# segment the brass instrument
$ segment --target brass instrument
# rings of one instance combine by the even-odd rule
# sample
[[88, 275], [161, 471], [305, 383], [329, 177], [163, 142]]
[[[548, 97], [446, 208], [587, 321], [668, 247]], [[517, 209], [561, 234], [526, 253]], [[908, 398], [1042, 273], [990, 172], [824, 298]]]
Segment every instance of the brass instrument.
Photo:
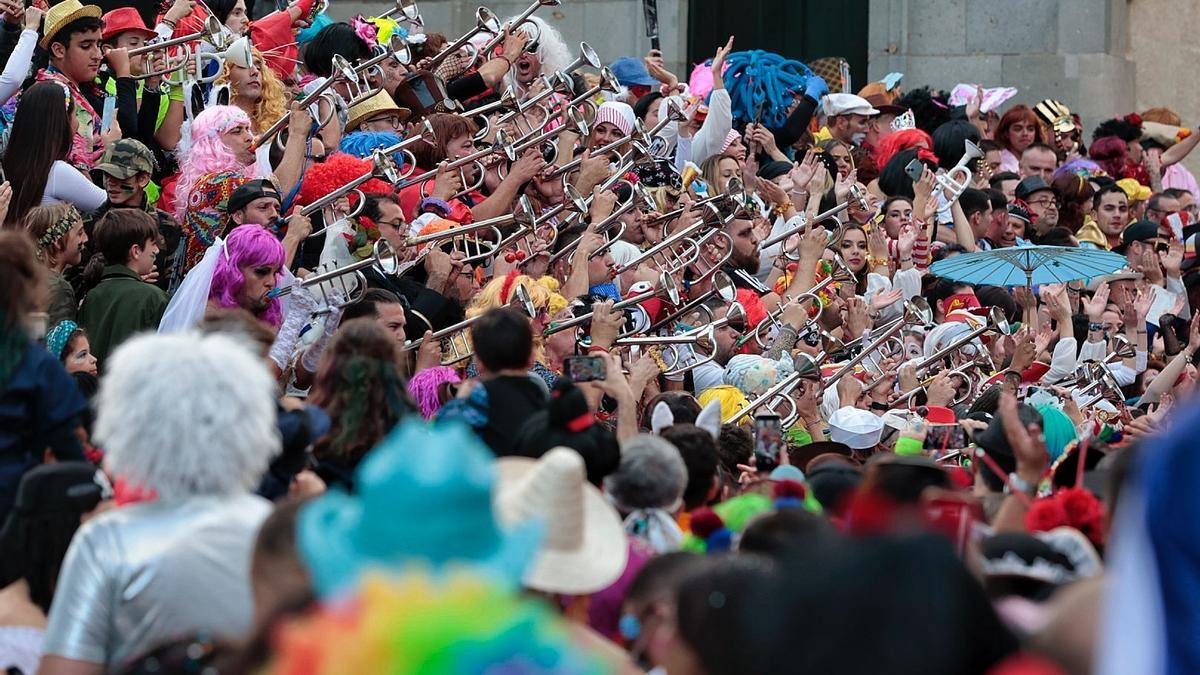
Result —
[[[356, 71], [344, 57], [334, 54], [332, 61], [333, 74], [300, 100], [299, 109], [306, 109], [323, 98], [331, 103], [330, 108], [334, 108], [332, 96], [326, 93], [337, 81], [345, 81], [360, 85]], [[259, 148], [265, 143], [269, 142], [287, 126], [289, 119], [290, 113], [283, 116], [254, 139], [253, 147]], [[324, 121], [327, 125], [332, 116], [332, 114]]]
[[[844, 235], [845, 224], [836, 216], [854, 204], [858, 205], [861, 210], [869, 210], [869, 205], [865, 195], [857, 185], [851, 185], [849, 189], [850, 194], [846, 202], [840, 203], [826, 211], [818, 214], [813, 218], [814, 226], [819, 227], [822, 221], [832, 218], [837, 224], [836, 231], [828, 235], [828, 246], [837, 246]], [[806, 230], [809, 226], [807, 221], [803, 215], [799, 215], [800, 222], [797, 226], [775, 235], [771, 236], [759, 243], [759, 249], [764, 250]], [[785, 249], [782, 254], [790, 260], [799, 260], [799, 255]]]
[[[968, 332], [914, 365], [918, 372], [924, 371], [937, 365], [951, 354], [966, 346], [984, 333], [994, 332], [1006, 335], [1010, 334], [1010, 328], [1001, 308], [993, 307], [989, 314], [988, 319], [983, 325]], [[894, 375], [886, 374], [875, 379], [864, 387], [870, 390]], [[985, 358], [989, 361], [986, 365], [994, 370], [994, 364], [990, 363], [990, 357], [985, 350], [984, 354], [969, 354], [972, 362]]]
[[[666, 274], [660, 274], [659, 283], [656, 287], [641, 293], [626, 298], [613, 304], [612, 309], [618, 310], [633, 306], [651, 298], [660, 297], [675, 306], [681, 302], [678, 289], [672, 277]], [[557, 322], [548, 327], [542, 334], [547, 337], [565, 330], [574, 328], [590, 321], [594, 315], [594, 310], [561, 322]]]
[[[395, 252], [383, 238], [376, 241], [371, 257], [337, 268], [311, 275], [303, 279], [300, 285], [303, 288], [319, 287], [326, 311], [345, 307], [361, 300], [367, 289], [366, 279], [361, 270], [368, 267], [375, 267], [380, 273], [395, 276], [400, 266]], [[282, 286], [274, 289], [268, 293], [268, 298], [283, 297], [293, 292], [293, 286]], [[335, 290], [340, 291], [340, 298], [332, 294]], [[347, 275], [352, 275], [351, 279], [347, 280]]]
[[[358, 187], [372, 179], [378, 177], [390, 183], [400, 181], [403, 175], [392, 158], [381, 149], [376, 149], [372, 154], [372, 169], [311, 203], [298, 209], [298, 214], [309, 217], [351, 193], [355, 193], [358, 198], [356, 207], [344, 217], [351, 218], [358, 215], [365, 204], [365, 195]], [[324, 233], [332, 223], [328, 223], [307, 236], [312, 237]]]
[[[817, 309], [816, 315], [808, 318], [806, 326], [817, 324], [821, 317], [823, 310], [818, 294], [834, 283], [853, 283], [855, 278], [853, 273], [839, 256], [835, 256], [833, 260], [835, 267], [830, 275], [816, 284], [787, 303], [781, 303], [775, 308], [767, 313], [766, 317], [754, 330], [754, 337], [757, 344], [765, 349], [768, 345], [767, 337], [770, 327], [783, 327], [781, 318], [785, 310], [791, 305], [800, 303], [806, 298], [810, 300]], [[799, 329], [798, 332], [805, 332], [806, 329]]]
[[942, 188], [951, 192], [950, 203], [956, 201], [967, 188], [971, 187], [973, 176], [972, 171], [968, 167], [970, 163], [985, 157], [984, 153], [976, 144], [969, 140], [965, 140], [966, 150], [959, 162], [944, 174], [935, 174], [935, 179]]
[[[468, 339], [467, 331], [485, 314], [481, 314], [432, 333], [429, 337], [434, 340], [441, 341], [443, 348], [449, 351], [449, 355], [444, 355], [440, 365], [451, 366], [471, 358], [474, 354], [473, 346]], [[517, 285], [514, 292], [515, 300], [526, 315], [531, 319], [537, 316], [537, 311], [530, 296], [524, 286]], [[412, 351], [420, 347], [426, 341], [423, 337], [416, 340], [407, 341], [401, 348], [402, 352]]]
[[709, 323], [714, 318], [704, 303], [714, 296], [719, 297], [722, 301], [731, 303], [736, 301], [736, 288], [728, 275], [723, 272], [719, 271], [712, 276], [711, 289], [688, 302], [649, 327], [648, 332], [653, 332], [673, 325], [679, 320], [693, 312], [698, 311], [707, 314]]
[[[561, 4], [561, 0], [536, 0], [530, 5], [520, 15], [511, 21], [511, 25], [516, 29], [527, 22], [533, 25], [536, 35], [529, 40], [531, 44], [537, 42], [540, 37], [540, 28], [536, 23], [527, 21], [540, 7], [547, 6], [557, 6]], [[501, 44], [504, 38], [504, 34], [502, 31], [486, 43], [480, 50], [483, 53], [488, 53]]]

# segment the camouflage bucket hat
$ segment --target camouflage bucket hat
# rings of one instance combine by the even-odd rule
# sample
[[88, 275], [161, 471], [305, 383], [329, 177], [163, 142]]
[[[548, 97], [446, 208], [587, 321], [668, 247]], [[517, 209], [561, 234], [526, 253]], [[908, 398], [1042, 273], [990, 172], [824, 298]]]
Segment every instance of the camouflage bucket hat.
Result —
[[155, 169], [155, 160], [153, 154], [144, 144], [134, 139], [121, 139], [107, 149], [96, 169], [116, 178], [121, 179], [126, 179], [141, 173], [153, 173]]

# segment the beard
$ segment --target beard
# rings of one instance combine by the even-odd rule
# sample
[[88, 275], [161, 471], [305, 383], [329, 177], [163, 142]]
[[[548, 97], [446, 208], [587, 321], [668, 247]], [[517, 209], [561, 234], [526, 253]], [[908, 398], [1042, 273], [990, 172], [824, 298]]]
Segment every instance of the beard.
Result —
[[745, 272], [752, 275], [758, 274], [760, 262], [757, 252], [749, 253], [744, 253], [735, 249], [730, 259], [729, 264], [734, 268]]

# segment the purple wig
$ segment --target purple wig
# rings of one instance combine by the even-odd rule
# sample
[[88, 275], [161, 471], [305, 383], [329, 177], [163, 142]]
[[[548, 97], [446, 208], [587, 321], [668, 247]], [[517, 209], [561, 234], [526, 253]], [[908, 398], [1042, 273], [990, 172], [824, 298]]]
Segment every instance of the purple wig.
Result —
[[[244, 277], [241, 269], [248, 266], [271, 265], [282, 268], [285, 261], [284, 248], [276, 237], [260, 225], [247, 224], [234, 228], [225, 240], [225, 249], [220, 255], [214, 271], [209, 293], [209, 299], [221, 308], [234, 308], [239, 306], [237, 297], [244, 284]], [[272, 298], [265, 310], [258, 314], [258, 318], [277, 328], [282, 324], [282, 311], [280, 298]], [[281, 282], [283, 276], [280, 271], [276, 276], [276, 286]]]

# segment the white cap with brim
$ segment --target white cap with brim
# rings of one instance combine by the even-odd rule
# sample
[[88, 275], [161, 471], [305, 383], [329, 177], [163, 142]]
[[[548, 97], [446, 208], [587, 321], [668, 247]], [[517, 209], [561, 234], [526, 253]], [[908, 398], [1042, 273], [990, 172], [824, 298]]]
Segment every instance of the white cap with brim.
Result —
[[1099, 289], [1101, 284], [1127, 280], [1139, 280], [1144, 277], [1141, 273], [1128, 270], [1122, 270], [1114, 273], [1103, 275], [1090, 279], [1087, 284], [1087, 290], [1093, 292]]
[[863, 450], [874, 448], [879, 442], [885, 425], [882, 418], [866, 410], [847, 406], [838, 409], [829, 419], [830, 435], [830, 441], [844, 444], [852, 449]]
[[823, 104], [825, 115], [834, 116], [854, 114], [869, 116], [879, 115], [880, 111], [875, 108], [865, 99], [857, 95], [846, 93], [833, 93], [826, 96]]

